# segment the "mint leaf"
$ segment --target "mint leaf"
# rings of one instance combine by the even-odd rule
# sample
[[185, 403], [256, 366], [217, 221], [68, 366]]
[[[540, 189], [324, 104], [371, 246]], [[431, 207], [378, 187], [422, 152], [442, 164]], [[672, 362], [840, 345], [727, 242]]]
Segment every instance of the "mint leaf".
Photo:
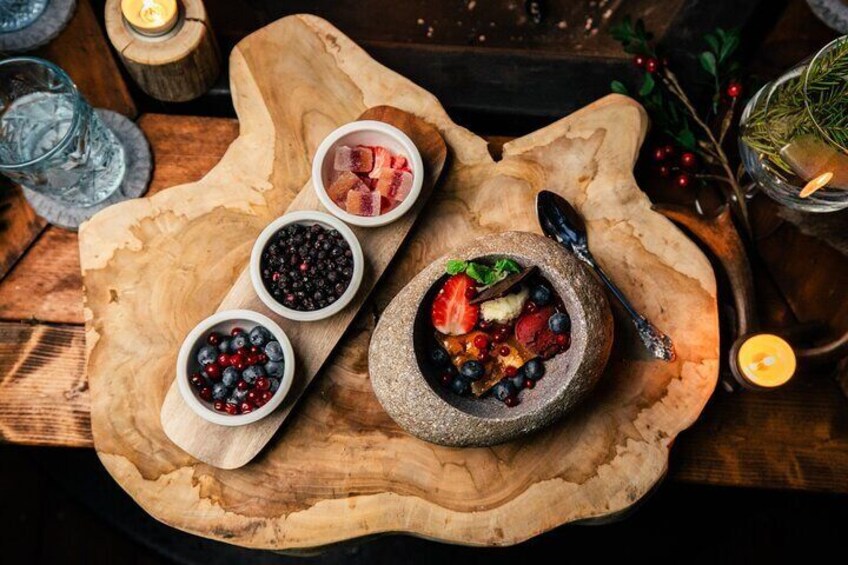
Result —
[[510, 273], [519, 273], [521, 270], [518, 264], [513, 260], [506, 258], [497, 261], [495, 265], [495, 270], [499, 272]]
[[466, 272], [472, 279], [484, 285], [488, 285], [495, 280], [496, 276], [495, 272], [490, 267], [478, 263], [470, 262], [467, 267]]
[[717, 76], [717, 64], [715, 55], [711, 52], [705, 51], [700, 54], [699, 59], [700, 63], [704, 70], [714, 77]]
[[449, 260], [446, 265], [446, 271], [448, 274], [453, 275], [463, 272], [467, 269], [468, 265], [468, 261], [458, 260]]
[[626, 87], [622, 82], [617, 80], [613, 80], [610, 85], [612, 92], [625, 95], [628, 95], [628, 91]]
[[639, 91], [639, 95], [644, 97], [651, 93], [654, 89], [655, 85], [655, 81], [652, 75], [646, 72], [643, 79], [643, 83]]

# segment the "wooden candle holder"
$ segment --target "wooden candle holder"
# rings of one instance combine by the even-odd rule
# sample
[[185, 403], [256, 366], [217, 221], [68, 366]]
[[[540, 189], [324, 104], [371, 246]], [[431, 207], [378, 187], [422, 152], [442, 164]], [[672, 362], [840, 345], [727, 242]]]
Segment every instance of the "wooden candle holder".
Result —
[[125, 21], [121, 11], [121, 0], [107, 0], [105, 7], [105, 22], [108, 35], [130, 75], [144, 92], [159, 100], [169, 102], [184, 102], [198, 97], [210, 89], [220, 73], [220, 55], [202, 0], [180, 0], [179, 20], [173, 30], [161, 36], [153, 37], [144, 36], [131, 28]]

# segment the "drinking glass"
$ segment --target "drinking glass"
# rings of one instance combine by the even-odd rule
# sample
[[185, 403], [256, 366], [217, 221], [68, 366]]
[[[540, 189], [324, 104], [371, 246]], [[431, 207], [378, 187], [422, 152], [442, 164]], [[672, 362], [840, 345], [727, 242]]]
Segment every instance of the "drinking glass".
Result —
[[6, 33], [20, 30], [32, 24], [42, 13], [47, 5], [48, 0], [0, 0], [0, 33]]
[[[834, 40], [809, 59], [797, 64], [775, 80], [762, 87], [749, 101], [740, 119], [740, 154], [746, 170], [766, 194], [784, 206], [808, 212], [830, 212], [848, 208], [848, 150], [845, 140], [842, 114], [848, 111], [848, 79], [843, 69], [848, 69], [848, 35]], [[801, 193], [807, 182], [826, 177], [829, 172], [832, 176], [827, 186], [807, 196]], [[840, 137], [834, 137], [833, 132], [842, 133]]]
[[124, 148], [113, 132], [106, 127], [65, 72], [48, 61], [29, 57], [19, 57], [0, 61], [0, 171], [17, 183], [69, 205], [87, 207], [105, 200], [121, 185], [126, 169]]

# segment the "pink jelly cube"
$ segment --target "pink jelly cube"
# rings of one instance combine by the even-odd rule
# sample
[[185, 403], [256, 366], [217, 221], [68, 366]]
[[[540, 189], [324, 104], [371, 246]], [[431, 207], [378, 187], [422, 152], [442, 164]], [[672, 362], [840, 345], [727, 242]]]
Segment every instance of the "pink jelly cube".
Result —
[[371, 171], [373, 167], [374, 156], [371, 148], [363, 146], [351, 147], [345, 146], [341, 146], [336, 149], [334, 157], [334, 168], [338, 171], [348, 171], [360, 173], [366, 173]]
[[378, 146], [374, 148], [374, 155], [373, 168], [369, 175], [372, 179], [378, 177], [380, 170], [385, 168], [387, 169], [392, 167], [393, 156], [391, 151], [384, 147]]
[[353, 214], [363, 216], [378, 216], [381, 212], [381, 200], [380, 193], [374, 192], [351, 191], [347, 193], [346, 206], [346, 210]]
[[406, 171], [393, 169], [382, 169], [377, 179], [376, 189], [380, 194], [388, 199], [399, 202], [405, 199], [408, 195], [411, 189], [413, 177], [412, 174]]
[[363, 190], [368, 191], [368, 187], [364, 183], [359, 176], [352, 172], [343, 171], [336, 179], [327, 190], [328, 196], [335, 202], [340, 204], [345, 202], [349, 191], [356, 190]]
[[408, 163], [407, 159], [403, 156], [399, 155], [392, 158], [392, 168], [397, 169], [409, 171], [411, 170]]

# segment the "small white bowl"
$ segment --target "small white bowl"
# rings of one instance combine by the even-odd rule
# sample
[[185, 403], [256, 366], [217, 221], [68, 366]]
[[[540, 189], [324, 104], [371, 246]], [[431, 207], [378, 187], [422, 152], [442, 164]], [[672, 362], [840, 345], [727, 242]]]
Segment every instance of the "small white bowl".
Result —
[[[423, 162], [419, 151], [410, 138], [399, 129], [384, 122], [368, 120], [350, 122], [338, 128], [329, 134], [318, 147], [312, 163], [312, 184], [321, 203], [333, 215], [350, 224], [363, 227], [375, 227], [389, 224], [404, 215], [414, 204], [420, 195], [422, 188], [424, 173]], [[334, 173], [335, 148], [339, 146], [358, 146], [356, 145], [383, 146], [395, 153], [403, 154], [408, 158], [413, 176], [412, 186], [409, 195], [396, 208], [385, 214], [369, 217], [352, 214], [337, 205], [327, 194], [327, 188]]]
[[[247, 310], [229, 310], [216, 313], [200, 322], [186, 337], [179, 351], [176, 370], [178, 388], [184, 400], [197, 415], [214, 424], [225, 426], [240, 426], [256, 422], [273, 412], [282, 402], [290, 390], [294, 378], [295, 360], [294, 351], [286, 334], [273, 320], [259, 313]], [[201, 368], [196, 359], [199, 350], [205, 343], [205, 337], [213, 330], [225, 335], [230, 335], [231, 330], [236, 327], [248, 328], [257, 325], [261, 325], [268, 329], [281, 346], [284, 354], [284, 373], [278, 389], [269, 402], [247, 414], [231, 415], [215, 411], [209, 403], [203, 401], [189, 381], [189, 376]]]
[[[250, 274], [253, 287], [261, 301], [274, 312], [287, 319], [306, 322], [324, 319], [338, 313], [348, 305], [357, 293], [362, 281], [364, 270], [364, 258], [361, 246], [352, 230], [341, 221], [325, 213], [316, 211], [300, 211], [286, 214], [271, 223], [261, 232], [253, 246], [250, 261]], [[311, 311], [301, 311], [288, 308], [275, 299], [264, 285], [261, 274], [261, 259], [263, 251], [271, 238], [283, 227], [296, 223], [306, 225], [319, 224], [325, 227], [334, 229], [340, 233], [348, 243], [353, 255], [353, 271], [351, 280], [346, 290], [338, 300], [322, 309]]]

